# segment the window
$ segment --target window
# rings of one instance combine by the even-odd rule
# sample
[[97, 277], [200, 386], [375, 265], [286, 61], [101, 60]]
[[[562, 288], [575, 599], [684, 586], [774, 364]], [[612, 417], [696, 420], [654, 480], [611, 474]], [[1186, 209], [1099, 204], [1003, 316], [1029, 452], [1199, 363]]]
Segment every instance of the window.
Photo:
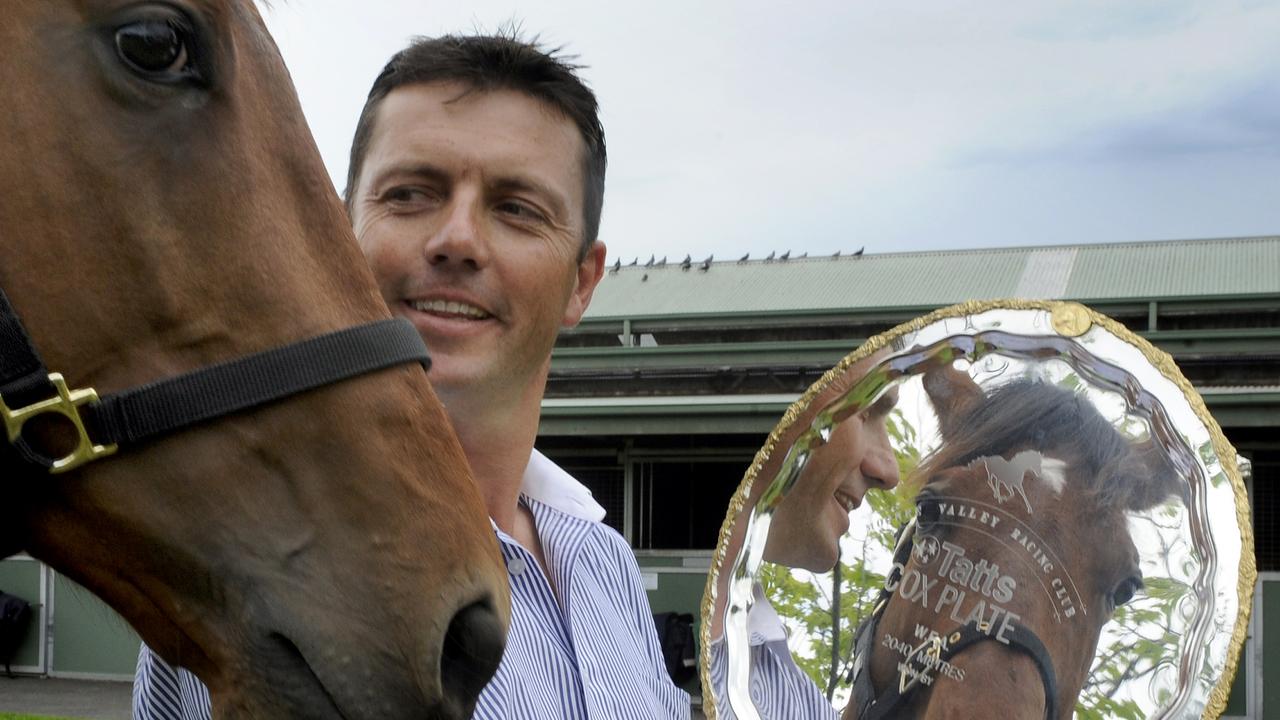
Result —
[[615, 458], [611, 457], [590, 457], [572, 458], [559, 463], [563, 469], [578, 480], [590, 490], [596, 502], [605, 508], [606, 514], [603, 522], [625, 536], [624, 523], [626, 509], [624, 468], [618, 464]]
[[632, 485], [632, 502], [634, 529], [632, 543], [637, 550], [714, 550], [731, 496], [742, 479], [751, 458], [734, 461], [692, 458], [685, 460], [651, 460], [634, 462], [634, 479]]

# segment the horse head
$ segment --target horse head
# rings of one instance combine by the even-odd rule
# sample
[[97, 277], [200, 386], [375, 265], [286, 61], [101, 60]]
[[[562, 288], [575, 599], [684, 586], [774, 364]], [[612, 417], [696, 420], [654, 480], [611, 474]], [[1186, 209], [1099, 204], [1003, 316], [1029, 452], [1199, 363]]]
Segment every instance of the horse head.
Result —
[[[220, 717], [464, 717], [497, 664], [510, 605], [495, 539], [458, 443], [420, 367], [401, 365], [168, 436], [56, 477], [22, 468], [0, 453], [7, 497], [0, 509], [0, 556], [24, 549], [104, 598], [167, 660], [192, 669], [209, 685]], [[0, 30], [0, 83], [8, 99], [0, 120], [0, 283], [48, 366], [74, 385], [109, 393], [388, 315], [303, 120], [287, 71], [253, 4], [247, 0], [81, 1], [30, 0], [8, 3]], [[61, 427], [30, 427], [31, 441], [58, 445], [66, 432]]]
[[1070, 717], [1091, 665], [1103, 625], [1142, 585], [1138, 552], [1129, 533], [1126, 513], [1151, 507], [1176, 492], [1176, 475], [1159, 459], [1123, 438], [1085, 397], [1045, 382], [1019, 378], [986, 393], [965, 373], [948, 366], [926, 372], [922, 383], [937, 415], [942, 445], [917, 468], [916, 524], [902, 545], [886, 585], [886, 602], [873, 629], [869, 674], [875, 697], [889, 699], [869, 717], [971, 717], [977, 714], [1032, 720]]

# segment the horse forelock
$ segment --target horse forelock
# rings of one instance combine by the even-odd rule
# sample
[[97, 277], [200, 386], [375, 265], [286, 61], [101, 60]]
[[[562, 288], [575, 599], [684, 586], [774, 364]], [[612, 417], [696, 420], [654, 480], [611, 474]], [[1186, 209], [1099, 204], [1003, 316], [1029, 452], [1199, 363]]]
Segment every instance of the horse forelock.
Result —
[[1084, 396], [1040, 380], [1020, 379], [996, 388], [965, 411], [956, 426], [959, 431], [921, 464], [920, 470], [926, 478], [947, 467], [964, 467], [983, 457], [999, 457], [1014, 462], [1024, 451], [1040, 454], [1038, 475], [1056, 494], [1065, 491], [1068, 474], [1074, 478], [1076, 492], [1097, 502], [1132, 506], [1130, 495], [1146, 492], [1141, 486], [1146, 479], [1126, 470], [1133, 448]]

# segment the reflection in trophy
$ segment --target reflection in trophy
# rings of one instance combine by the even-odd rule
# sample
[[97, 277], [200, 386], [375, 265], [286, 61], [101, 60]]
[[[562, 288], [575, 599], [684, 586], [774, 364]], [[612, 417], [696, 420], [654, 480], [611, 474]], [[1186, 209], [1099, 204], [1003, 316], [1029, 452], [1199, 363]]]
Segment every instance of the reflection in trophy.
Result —
[[1200, 717], [1244, 637], [1251, 566], [1241, 554], [1249, 533], [1233, 513], [1243, 492], [1230, 446], [1176, 371], [1120, 326], [1079, 306], [1071, 306], [1085, 321], [1059, 335], [1059, 303], [1026, 303], [1007, 309], [941, 311], [866, 345], [825, 377], [783, 417], [731, 505], [708, 594], [704, 656], [707, 690], [716, 717], [850, 719], [972, 717], [1049, 718]]
[[[823, 433], [807, 433], [805, 458], [795, 480], [772, 513], [763, 553], [764, 560], [777, 566], [821, 573], [830, 571], [839, 559], [841, 538], [849, 531], [851, 514], [863, 504], [869, 490], [889, 490], [899, 483], [899, 466], [890, 441], [887, 423], [897, 400], [897, 391], [890, 389], [868, 407], [847, 409], [833, 413]], [[810, 711], [801, 713], [794, 703], [786, 702], [770, 717], [835, 716], [829, 698], [793, 663], [783, 626], [761, 587], [755, 587], [756, 599], [748, 620], [756, 666], [778, 683], [788, 684], [791, 696], [799, 696]], [[793, 424], [794, 431], [785, 436], [789, 446], [812, 424], [819, 410], [848, 393], [887, 352], [879, 353], [854, 364], [831, 381], [811, 405], [812, 411]], [[710, 622], [712, 645], [710, 676], [726, 682], [727, 660], [724, 650], [723, 621], [728, 575], [723, 574]], [[759, 484], [739, 521], [735, 523], [728, 542], [734, 553], [741, 549], [750, 511], [755, 508], [767, 485]], [[783, 463], [782, 455], [774, 455], [761, 471], [763, 477], [777, 475]], [[732, 710], [722, 705], [719, 717], [733, 718]], [[767, 703], [768, 692], [759, 699]]]
[[[774, 512], [764, 551], [764, 559], [771, 563], [818, 572], [830, 571], [837, 561], [840, 539], [849, 529], [850, 514], [861, 505], [868, 490], [893, 488], [898, 484], [899, 470], [887, 429], [889, 414], [897, 402], [897, 390], [890, 390], [868, 409], [843, 419], [838, 418], [827, 439], [811, 448], [809, 457], [795, 483]], [[838, 395], [841, 387], [864, 374], [874, 357], [851, 368], [828, 394]]]

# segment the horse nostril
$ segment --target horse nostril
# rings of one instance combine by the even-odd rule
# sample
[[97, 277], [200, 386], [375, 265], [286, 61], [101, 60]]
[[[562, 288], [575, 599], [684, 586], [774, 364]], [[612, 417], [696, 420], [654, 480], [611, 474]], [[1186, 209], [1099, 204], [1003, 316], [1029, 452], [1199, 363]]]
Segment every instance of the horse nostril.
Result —
[[505, 642], [505, 630], [497, 614], [487, 602], [476, 602], [462, 609], [454, 616], [445, 635], [441, 660], [441, 679], [445, 696], [464, 709], [463, 717], [470, 717], [480, 692], [493, 676], [501, 659]]

